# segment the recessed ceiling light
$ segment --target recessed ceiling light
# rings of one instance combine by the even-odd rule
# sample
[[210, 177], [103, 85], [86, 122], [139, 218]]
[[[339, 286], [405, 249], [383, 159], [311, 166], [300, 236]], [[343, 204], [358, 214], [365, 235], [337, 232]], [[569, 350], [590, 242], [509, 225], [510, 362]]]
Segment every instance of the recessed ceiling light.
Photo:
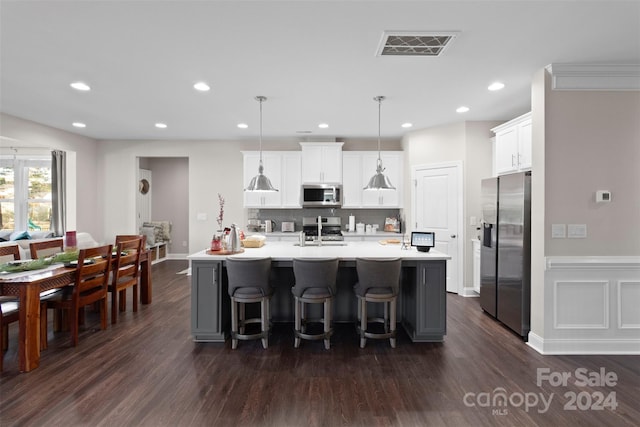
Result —
[[499, 82], [495, 82], [488, 86], [488, 90], [493, 91], [495, 91], [503, 89], [505, 86], [503, 83]]
[[75, 122], [71, 124], [73, 125], [73, 126], [77, 128], [85, 128], [87, 124], [79, 122]]
[[158, 128], [162, 129], [167, 128], [167, 125], [164, 123], [157, 123], [156, 122], [155, 127]]
[[207, 83], [203, 82], [198, 82], [194, 84], [193, 88], [199, 91], [205, 92], [210, 90], [210, 86]]
[[325, 129], [329, 127], [329, 125], [325, 123], [321, 123], [317, 126], [320, 128]]
[[80, 91], [88, 91], [91, 89], [90, 86], [83, 82], [74, 82], [69, 85], [73, 88]]
[[248, 127], [249, 126], [245, 123], [240, 123], [236, 125], [238, 126], [237, 127], [241, 129], [247, 129]]
[[458, 113], [465, 113], [469, 111], [469, 108], [465, 106], [461, 106], [456, 109], [457, 114]]
[[412, 123], [406, 122], [401, 125], [402, 128], [410, 128], [414, 125]]

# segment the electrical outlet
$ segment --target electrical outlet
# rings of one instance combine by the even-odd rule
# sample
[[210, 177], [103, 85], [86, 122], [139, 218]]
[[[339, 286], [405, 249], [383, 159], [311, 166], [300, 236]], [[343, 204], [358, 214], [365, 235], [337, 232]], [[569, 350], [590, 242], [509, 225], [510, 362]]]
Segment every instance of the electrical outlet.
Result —
[[587, 236], [587, 228], [586, 224], [569, 224], [568, 227], [568, 238], [586, 238]]

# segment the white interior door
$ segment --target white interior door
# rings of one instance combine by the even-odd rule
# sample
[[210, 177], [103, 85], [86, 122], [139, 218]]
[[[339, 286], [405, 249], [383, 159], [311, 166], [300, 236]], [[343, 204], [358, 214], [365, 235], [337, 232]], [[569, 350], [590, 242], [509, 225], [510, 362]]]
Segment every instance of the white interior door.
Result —
[[435, 249], [451, 256], [451, 260], [447, 261], [447, 292], [459, 293], [460, 280], [463, 276], [461, 270], [463, 258], [462, 253], [462, 211], [461, 165], [456, 163], [451, 165], [417, 166], [414, 171], [415, 196], [414, 205], [415, 231], [431, 231], [435, 233], [436, 242]]
[[144, 178], [150, 184], [146, 192], [140, 191], [140, 188], [138, 188], [136, 200], [137, 213], [136, 218], [136, 224], [137, 228], [136, 232], [139, 232], [140, 228], [144, 222], [151, 221], [151, 196], [153, 187], [152, 182], [152, 174], [151, 170], [143, 169], [139, 169], [138, 176], [138, 180], [139, 184]]

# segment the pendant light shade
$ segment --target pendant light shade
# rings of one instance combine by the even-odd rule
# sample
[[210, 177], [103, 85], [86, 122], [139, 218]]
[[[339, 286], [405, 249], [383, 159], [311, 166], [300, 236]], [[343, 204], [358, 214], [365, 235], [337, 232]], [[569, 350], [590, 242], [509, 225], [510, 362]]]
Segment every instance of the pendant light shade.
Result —
[[259, 161], [258, 174], [254, 176], [245, 191], [266, 192], [272, 192], [279, 191], [273, 187], [268, 177], [263, 174], [264, 169], [262, 155], [262, 103], [268, 99], [263, 96], [256, 96], [256, 100], [260, 103], [260, 157]]
[[385, 169], [382, 164], [381, 156], [380, 137], [381, 108], [381, 103], [386, 97], [382, 96], [373, 97], [374, 101], [378, 102], [378, 157], [377, 162], [376, 173], [372, 176], [364, 190], [383, 190], [387, 189], [391, 190], [395, 190], [395, 188], [391, 183], [388, 178], [382, 173]]

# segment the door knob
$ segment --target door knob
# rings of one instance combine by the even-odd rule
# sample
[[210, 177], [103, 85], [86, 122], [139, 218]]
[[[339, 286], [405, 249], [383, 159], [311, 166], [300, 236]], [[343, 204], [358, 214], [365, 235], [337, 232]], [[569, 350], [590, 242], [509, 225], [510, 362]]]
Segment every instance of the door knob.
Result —
[[449, 237], [454, 238], [456, 238], [456, 236], [457, 235], [453, 234]]

